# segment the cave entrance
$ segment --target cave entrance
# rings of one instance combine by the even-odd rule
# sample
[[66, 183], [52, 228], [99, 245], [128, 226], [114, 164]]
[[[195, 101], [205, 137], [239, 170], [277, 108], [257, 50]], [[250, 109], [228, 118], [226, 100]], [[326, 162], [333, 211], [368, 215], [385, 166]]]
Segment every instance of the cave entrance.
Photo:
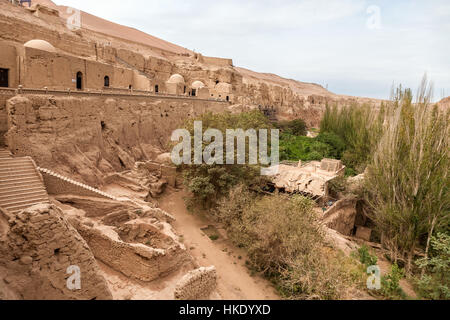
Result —
[[196, 89], [192, 89], [192, 96], [196, 96]]
[[158, 93], [159, 91], [159, 86], [157, 85], [155, 85], [155, 93]]
[[0, 87], [9, 87], [9, 69], [6, 69], [0, 68]]
[[76, 77], [76, 87], [78, 90], [82, 90], [83, 88], [83, 76], [82, 72], [77, 72]]

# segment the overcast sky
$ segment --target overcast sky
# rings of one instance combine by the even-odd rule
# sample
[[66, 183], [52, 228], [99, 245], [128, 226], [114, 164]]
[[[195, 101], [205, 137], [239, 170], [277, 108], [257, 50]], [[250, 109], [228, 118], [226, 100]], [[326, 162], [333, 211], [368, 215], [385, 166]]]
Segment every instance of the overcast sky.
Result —
[[334, 93], [379, 98], [388, 98], [392, 83], [399, 84], [416, 89], [425, 71], [434, 84], [435, 101], [450, 95], [450, 0], [444, 0], [372, 0], [225, 0], [221, 1], [201, 0], [55, 0], [56, 4], [71, 6], [117, 23], [133, 27], [157, 37], [206, 55], [233, 59], [234, 65], [260, 72], [268, 72], [301, 81], [319, 83]]

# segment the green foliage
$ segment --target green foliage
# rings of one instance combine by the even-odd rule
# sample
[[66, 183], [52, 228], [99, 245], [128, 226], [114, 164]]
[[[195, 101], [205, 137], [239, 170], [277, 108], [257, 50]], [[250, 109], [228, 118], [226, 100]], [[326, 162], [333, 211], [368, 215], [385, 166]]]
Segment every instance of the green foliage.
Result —
[[[228, 194], [230, 188], [240, 183], [248, 185], [257, 184], [265, 177], [260, 177], [260, 169], [258, 165], [212, 165], [202, 164], [200, 165], [183, 165], [182, 167], [184, 182], [191, 195], [187, 200], [189, 208], [196, 207], [210, 208], [214, 206], [218, 199]], [[210, 128], [217, 129], [221, 131], [225, 140], [226, 134], [226, 129], [243, 129], [244, 131], [248, 129], [270, 129], [271, 125], [261, 112], [257, 111], [252, 111], [239, 114], [224, 113], [220, 114], [207, 113], [202, 115], [198, 120], [202, 120], [203, 132]], [[185, 124], [185, 128], [190, 131], [192, 137], [194, 130], [194, 119], [189, 119]], [[248, 140], [246, 143], [248, 151]], [[268, 138], [269, 143], [271, 138]]]
[[294, 119], [296, 120], [288, 121], [282, 121], [277, 123], [276, 125], [280, 130], [281, 132], [297, 136], [305, 136], [307, 133], [307, 126], [304, 120], [300, 119]]
[[[320, 126], [320, 131], [321, 135], [327, 138], [327, 143], [333, 146], [336, 153], [334, 158], [341, 159], [346, 166], [360, 173], [364, 170], [382, 131], [382, 123], [384, 112], [384, 106], [376, 113], [373, 108], [369, 106], [355, 104], [341, 108], [327, 106]], [[326, 134], [334, 134], [329, 137]]]
[[346, 167], [345, 170], [345, 177], [349, 177], [356, 176], [357, 174], [357, 172], [352, 168]]
[[369, 251], [369, 249], [366, 245], [362, 245], [358, 250], [356, 255], [361, 263], [367, 267], [372, 266], [377, 264], [378, 259], [375, 255], [371, 255]]
[[324, 234], [317, 216], [313, 210], [314, 203], [310, 200], [301, 196], [288, 197], [283, 195], [265, 196], [260, 196], [251, 193], [242, 185], [231, 190], [229, 196], [221, 200], [215, 214], [218, 219], [225, 224], [230, 239], [237, 245], [245, 249], [248, 253], [249, 260], [248, 265], [253, 271], [261, 272], [273, 281], [284, 298], [295, 299], [315, 298], [322, 299], [336, 299], [342, 296], [346, 281], [351, 281], [352, 276], [344, 269], [349, 265], [335, 251], [325, 248]]
[[346, 145], [344, 141], [341, 137], [334, 133], [330, 132], [321, 132], [316, 138], [317, 141], [324, 143], [330, 146], [329, 153], [328, 151], [327, 157], [333, 158], [336, 159], [341, 159], [341, 158], [343, 154], [346, 149]]
[[340, 159], [344, 149], [344, 145], [341, 139], [336, 135], [332, 133], [327, 133], [319, 134], [317, 137], [313, 138], [302, 136], [297, 136], [283, 132], [280, 136], [280, 160], [289, 160], [296, 161], [300, 160], [305, 161], [320, 160], [324, 158], [333, 158]]
[[421, 297], [428, 299], [439, 300], [441, 299], [450, 300], [450, 235], [438, 232], [437, 236], [433, 236], [431, 239], [431, 248], [430, 257], [417, 260], [416, 263], [420, 269], [426, 271], [417, 282], [417, 288]]
[[386, 297], [390, 299], [397, 299], [402, 298], [403, 300], [406, 296], [400, 286], [400, 280], [405, 277], [405, 273], [403, 269], [398, 267], [398, 265], [394, 263], [391, 268], [391, 272], [381, 278], [381, 294]]
[[280, 160], [289, 160], [296, 161], [300, 160], [305, 161], [320, 160], [323, 158], [328, 156], [331, 152], [332, 147], [325, 143], [318, 141], [317, 138], [311, 138], [303, 136], [296, 136], [289, 134], [284, 133], [280, 135]]
[[450, 181], [448, 173], [449, 163], [450, 112], [439, 111], [436, 107], [432, 108], [429, 103], [429, 92], [424, 81], [416, 103], [412, 103], [412, 96], [409, 90], [397, 93], [396, 100], [392, 101], [386, 110], [385, 125], [384, 133], [376, 147], [365, 178], [365, 198], [369, 207], [368, 215], [375, 223], [380, 233], [385, 247], [390, 250], [390, 255], [394, 261], [400, 260], [405, 262], [406, 271], [410, 273], [415, 250], [420, 243], [419, 241], [432, 233], [433, 229], [438, 231], [447, 228], [450, 222], [450, 200], [449, 191]]

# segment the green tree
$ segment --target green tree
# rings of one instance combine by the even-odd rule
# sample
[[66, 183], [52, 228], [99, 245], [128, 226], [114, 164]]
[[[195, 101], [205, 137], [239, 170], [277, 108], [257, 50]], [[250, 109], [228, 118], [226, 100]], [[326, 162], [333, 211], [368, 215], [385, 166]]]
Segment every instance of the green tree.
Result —
[[426, 253], [428, 253], [430, 238], [434, 231], [448, 228], [450, 216], [449, 178], [448, 174], [449, 162], [449, 112], [440, 111], [429, 103], [431, 95], [431, 89], [427, 87], [425, 79], [419, 92], [417, 102], [413, 104], [411, 90], [397, 90], [394, 99], [387, 109], [384, 132], [375, 150], [365, 178], [366, 200], [369, 206], [368, 216], [375, 222], [380, 232], [383, 245], [390, 250], [392, 258], [396, 261], [400, 259], [406, 263], [406, 271], [410, 273], [412, 258], [421, 238], [427, 237]]
[[307, 132], [307, 126], [304, 120], [302, 119], [295, 119], [291, 121], [282, 121], [277, 124], [277, 126], [282, 132], [290, 134], [297, 136], [306, 136]]
[[[220, 198], [227, 194], [231, 187], [243, 182], [248, 186], [254, 184], [258, 184], [265, 178], [260, 175], [260, 165], [237, 164], [233, 165], [219, 164], [210, 165], [206, 164], [195, 165], [191, 164], [181, 166], [184, 178], [184, 182], [191, 195], [189, 202], [190, 206], [200, 206], [204, 208], [212, 208]], [[203, 132], [210, 128], [217, 129], [222, 132], [225, 147], [226, 130], [231, 129], [256, 130], [273, 128], [266, 117], [260, 111], [252, 111], [238, 114], [224, 113], [217, 114], [207, 113], [196, 119], [191, 119], [187, 120], [184, 127], [194, 136], [194, 121], [202, 121], [202, 128]], [[207, 145], [203, 143], [202, 152]], [[248, 152], [246, 155], [246, 163], [248, 163]], [[246, 144], [246, 150], [248, 150], [248, 138]], [[271, 140], [268, 136], [268, 144]], [[235, 157], [236, 155], [236, 143], [235, 145]], [[223, 163], [227, 163], [224, 158]], [[223, 153], [225, 158], [225, 149]]]

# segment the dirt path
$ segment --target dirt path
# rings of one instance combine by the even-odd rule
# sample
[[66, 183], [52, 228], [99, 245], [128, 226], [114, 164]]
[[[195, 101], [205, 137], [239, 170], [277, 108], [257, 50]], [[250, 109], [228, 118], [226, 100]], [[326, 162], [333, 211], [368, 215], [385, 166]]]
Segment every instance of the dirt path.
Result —
[[187, 210], [183, 199], [184, 193], [180, 191], [165, 196], [158, 200], [161, 208], [175, 216], [176, 220], [173, 225], [179, 234], [183, 236], [183, 241], [186, 247], [201, 266], [209, 266], [213, 265], [216, 267], [218, 276], [218, 292], [222, 298], [228, 300], [232, 299], [245, 300], [280, 299], [272, 285], [266, 280], [256, 275], [251, 276], [248, 269], [245, 266], [246, 257], [244, 252], [235, 247], [227, 239], [220, 239], [213, 241], [202, 232], [201, 228], [206, 225], [211, 224], [206, 217], [190, 214]]

